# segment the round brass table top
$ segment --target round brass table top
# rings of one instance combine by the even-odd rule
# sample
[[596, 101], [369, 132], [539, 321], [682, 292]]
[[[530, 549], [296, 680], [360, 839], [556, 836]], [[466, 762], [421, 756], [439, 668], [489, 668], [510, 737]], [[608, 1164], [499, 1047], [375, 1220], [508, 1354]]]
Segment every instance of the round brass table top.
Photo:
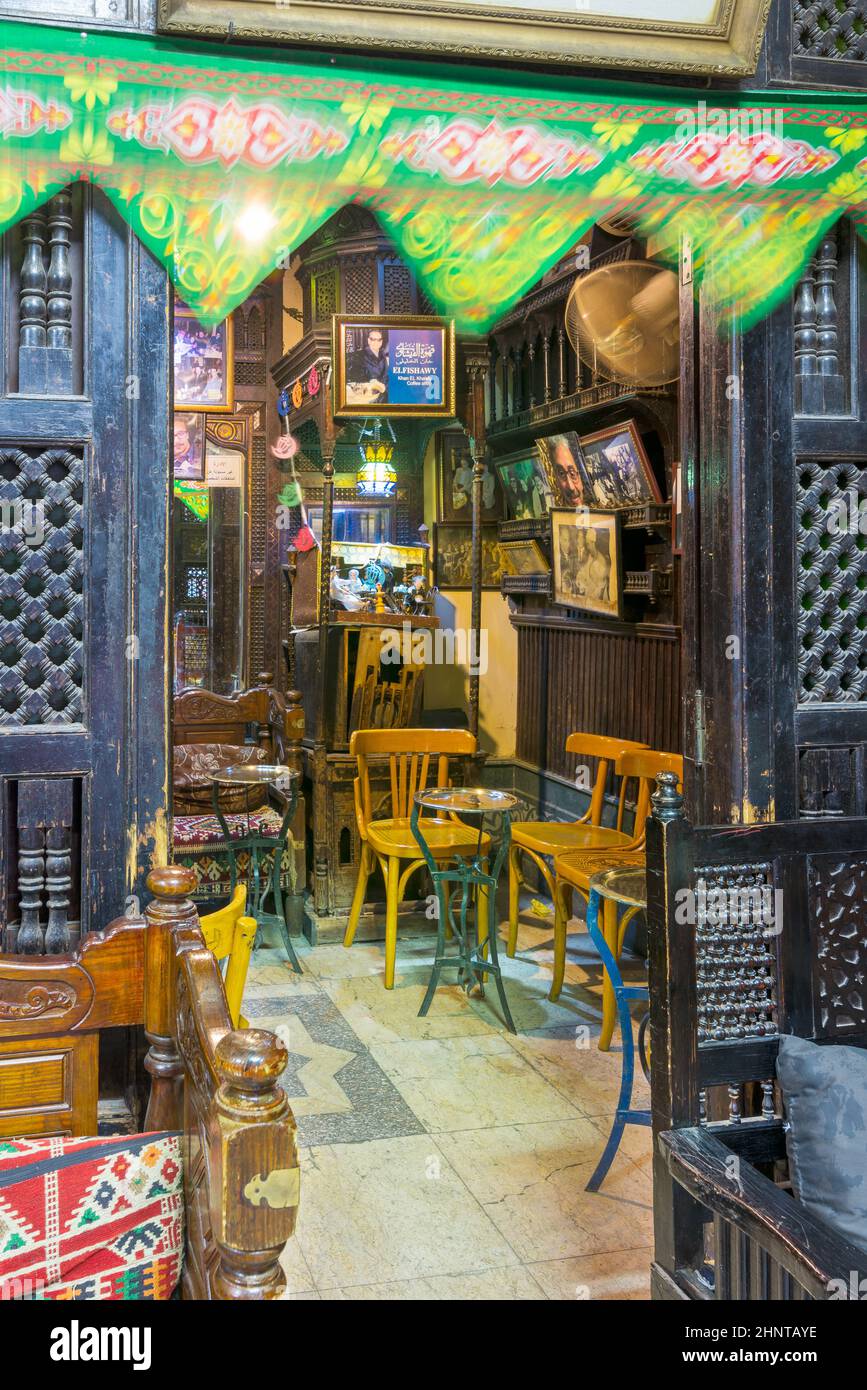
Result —
[[517, 798], [509, 793], [483, 788], [433, 788], [416, 793], [415, 801], [418, 806], [445, 812], [453, 812], [463, 814], [483, 814], [489, 812], [507, 812], [517, 805]]
[[646, 877], [644, 867], [621, 866], [610, 868], [592, 875], [589, 880], [590, 890], [596, 892], [602, 897], [611, 899], [630, 906], [646, 908]]
[[221, 785], [248, 786], [268, 784], [287, 789], [298, 776], [297, 772], [284, 765], [273, 765], [261, 763], [228, 766], [212, 774], [211, 780]]

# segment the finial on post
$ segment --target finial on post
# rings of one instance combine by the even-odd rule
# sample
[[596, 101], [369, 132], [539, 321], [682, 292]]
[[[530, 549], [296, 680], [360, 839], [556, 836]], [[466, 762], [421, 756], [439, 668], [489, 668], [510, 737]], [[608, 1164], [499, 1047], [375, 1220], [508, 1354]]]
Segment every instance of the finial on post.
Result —
[[667, 822], [682, 818], [684, 800], [682, 794], [678, 790], [678, 779], [677, 774], [671, 771], [661, 771], [656, 776], [656, 788], [651, 797], [654, 818], [659, 821]]
[[144, 1029], [150, 1045], [143, 1064], [151, 1079], [151, 1089], [145, 1124], [147, 1130], [178, 1129], [182, 1122], [182, 1064], [174, 1037], [175, 983], [175, 953], [172, 928], [197, 921], [197, 911], [190, 897], [197, 883], [193, 869], [174, 864], [154, 867], [147, 876], [146, 885], [154, 897], [145, 910], [147, 925], [145, 944]]

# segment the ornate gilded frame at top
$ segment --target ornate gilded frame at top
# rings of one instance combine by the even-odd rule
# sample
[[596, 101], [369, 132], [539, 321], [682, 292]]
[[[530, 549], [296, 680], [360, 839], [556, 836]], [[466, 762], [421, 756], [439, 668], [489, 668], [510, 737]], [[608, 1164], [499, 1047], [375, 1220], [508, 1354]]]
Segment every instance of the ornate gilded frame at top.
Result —
[[402, 53], [540, 62], [740, 78], [754, 74], [772, 0], [717, 0], [712, 18], [702, 23], [594, 15], [580, 9], [564, 12], [506, 8], [467, 0], [290, 0], [159, 0], [157, 21], [159, 32], [190, 37], [255, 40], [291, 44], [319, 44], [332, 48], [376, 49]]

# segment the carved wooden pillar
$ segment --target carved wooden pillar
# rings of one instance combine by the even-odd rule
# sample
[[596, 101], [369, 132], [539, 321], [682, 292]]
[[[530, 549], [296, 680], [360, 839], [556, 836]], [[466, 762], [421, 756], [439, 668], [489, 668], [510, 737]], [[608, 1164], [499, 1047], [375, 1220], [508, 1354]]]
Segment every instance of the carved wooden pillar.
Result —
[[150, 1046], [144, 1061], [145, 1068], [151, 1078], [151, 1090], [145, 1121], [145, 1131], [183, 1128], [183, 1067], [175, 1038], [175, 1014], [176, 992], [173, 927], [197, 923], [197, 911], [189, 896], [195, 888], [195, 876], [192, 870], [175, 864], [151, 870], [146, 881], [147, 889], [155, 895], [146, 910], [147, 929], [145, 947], [144, 1030]]
[[550, 359], [550, 349], [551, 335], [549, 330], [546, 326], [542, 334], [543, 356], [543, 399], [546, 404], [551, 400]]
[[565, 330], [561, 324], [557, 330], [558, 385], [558, 396], [561, 400], [567, 393], [565, 346]]
[[41, 209], [25, 219], [22, 225], [22, 239], [24, 251], [20, 274], [19, 291], [19, 347], [24, 350], [44, 347], [46, 343], [46, 300], [47, 278], [44, 260], [45, 234], [45, 218]]
[[814, 415], [841, 414], [845, 404], [845, 381], [840, 371], [838, 341], [838, 310], [836, 298], [836, 287], [839, 255], [837, 229], [831, 227], [822, 238], [817, 254], [799, 283], [795, 294], [794, 318], [795, 409], [797, 414]]
[[70, 244], [72, 224], [72, 204], [70, 194], [65, 190], [54, 197], [49, 206], [49, 236], [50, 258], [47, 276], [47, 344], [49, 348], [72, 349], [72, 278], [70, 262]]
[[497, 387], [496, 376], [499, 354], [496, 342], [491, 340], [490, 349], [489, 385], [489, 422], [493, 424], [497, 421]]
[[[18, 885], [20, 920], [16, 931], [8, 931], [6, 948], [21, 954], [62, 954], [70, 949], [68, 909], [72, 884], [71, 845], [71, 830], [73, 818], [73, 780], [65, 778], [23, 778], [18, 783], [17, 827], [18, 831]], [[43, 928], [43, 914], [47, 907], [47, 924]]]
[[527, 357], [528, 361], [527, 370], [527, 382], [526, 405], [528, 409], [532, 409], [536, 402], [535, 397], [535, 338], [532, 338], [527, 345]]
[[294, 1232], [300, 1191], [300, 1176], [290, 1106], [278, 1082], [289, 1060], [285, 1048], [272, 1033], [254, 1029], [230, 1032], [215, 1047], [215, 1061], [220, 1083], [215, 1098], [216, 1125], [212, 1136], [209, 1168], [214, 1188], [234, 1195], [233, 1200], [224, 1200], [212, 1211], [213, 1229], [221, 1260], [213, 1280], [220, 1298], [228, 1300], [278, 1299], [286, 1288], [279, 1260], [284, 1245]]

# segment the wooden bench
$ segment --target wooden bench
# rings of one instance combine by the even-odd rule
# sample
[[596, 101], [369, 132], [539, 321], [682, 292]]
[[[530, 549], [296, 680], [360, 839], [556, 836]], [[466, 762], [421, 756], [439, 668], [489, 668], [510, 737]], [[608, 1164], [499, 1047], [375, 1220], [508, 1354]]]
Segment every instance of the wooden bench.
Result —
[[144, 1065], [151, 1082], [142, 1130], [182, 1132], [186, 1239], [182, 1295], [195, 1299], [259, 1299], [279, 1297], [285, 1286], [278, 1256], [294, 1231], [299, 1181], [294, 1118], [278, 1081], [288, 1061], [285, 1048], [273, 1034], [260, 1030], [233, 1031], [218, 963], [205, 945], [190, 892], [194, 878], [188, 870], [175, 866], [153, 870], [146, 882], [155, 896], [143, 918], [119, 918], [103, 932], [89, 934], [69, 956], [0, 958], [0, 1137], [97, 1135], [98, 1049], [100, 1029], [143, 1024], [149, 1045]]
[[867, 1046], [867, 998], [859, 978], [867, 960], [867, 818], [815, 820], [694, 828], [685, 820], [673, 773], [659, 775], [647, 837], [655, 1251], [652, 1273], [653, 1296], [661, 1299], [792, 1300], [858, 1297], [859, 1280], [867, 1280], [867, 1255], [810, 1213], [793, 1196], [789, 1182], [782, 1106], [774, 1069], [781, 1034], [791, 1034], [829, 1045]]

